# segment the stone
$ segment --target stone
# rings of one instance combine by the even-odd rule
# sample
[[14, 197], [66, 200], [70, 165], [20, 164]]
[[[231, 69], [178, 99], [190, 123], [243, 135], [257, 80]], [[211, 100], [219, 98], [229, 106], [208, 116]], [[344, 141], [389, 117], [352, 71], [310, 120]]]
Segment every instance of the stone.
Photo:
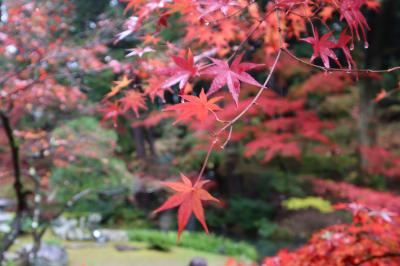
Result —
[[61, 246], [47, 243], [42, 243], [42, 244], [37, 254], [36, 259], [32, 258], [27, 259], [29, 254], [32, 249], [32, 244], [26, 245], [18, 252], [20, 254], [19, 259], [22, 259], [24, 261], [31, 261], [29, 265], [40, 266], [68, 266], [68, 254], [65, 248]]
[[140, 248], [132, 246], [126, 245], [115, 245], [114, 247], [117, 251], [121, 252], [128, 251], [136, 251], [140, 250]]
[[196, 257], [194, 258], [190, 261], [190, 262], [189, 266], [207, 266], [208, 264], [207, 262], [204, 258], [200, 257]]
[[8, 233], [11, 231], [11, 227], [10, 225], [12, 222], [14, 215], [13, 213], [3, 212], [0, 211], [0, 233]]
[[94, 231], [97, 233], [98, 231], [98, 235], [103, 237], [112, 242], [127, 242], [129, 241], [129, 237], [127, 232], [123, 230], [107, 229], [99, 229]]
[[0, 209], [5, 209], [11, 207], [15, 205], [15, 201], [11, 199], [5, 198], [0, 198]]

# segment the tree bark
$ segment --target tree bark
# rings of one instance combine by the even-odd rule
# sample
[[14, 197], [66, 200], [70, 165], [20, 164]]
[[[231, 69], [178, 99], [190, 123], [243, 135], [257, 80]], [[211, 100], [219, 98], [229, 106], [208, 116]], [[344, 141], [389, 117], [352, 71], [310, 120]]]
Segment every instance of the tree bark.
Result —
[[22, 182], [21, 179], [21, 172], [19, 154], [19, 145], [15, 139], [9, 117], [5, 113], [0, 111], [0, 116], [2, 123], [3, 128], [7, 137], [10, 149], [12, 159], [12, 163], [14, 174], [14, 190], [16, 195], [17, 203], [16, 215], [12, 224], [12, 230], [2, 238], [0, 252], [0, 265], [2, 265], [4, 258], [4, 254], [13, 244], [15, 240], [18, 236], [20, 232], [22, 226], [22, 222], [25, 213], [27, 209], [27, 204]]

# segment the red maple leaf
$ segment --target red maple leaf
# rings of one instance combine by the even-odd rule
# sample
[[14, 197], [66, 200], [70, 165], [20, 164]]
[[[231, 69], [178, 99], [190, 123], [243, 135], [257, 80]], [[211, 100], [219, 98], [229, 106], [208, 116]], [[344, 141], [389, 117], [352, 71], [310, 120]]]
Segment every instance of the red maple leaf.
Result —
[[110, 102], [105, 102], [105, 106], [99, 109], [100, 112], [104, 114], [102, 121], [101, 121], [102, 123], [106, 121], [111, 119], [115, 128], [117, 125], [117, 121], [118, 117], [121, 113], [121, 109], [118, 104]]
[[246, 63], [240, 63], [244, 54], [243, 53], [235, 58], [230, 67], [226, 61], [213, 58], [210, 58], [214, 64], [203, 71], [202, 71], [201, 75], [210, 76], [214, 78], [210, 88], [207, 95], [211, 95], [219, 90], [226, 84], [237, 106], [240, 90], [240, 81], [249, 84], [256, 86], [263, 86], [249, 74], [246, 71], [260, 67], [264, 64]]
[[168, 111], [176, 111], [180, 112], [180, 113], [174, 124], [178, 123], [176, 122], [187, 120], [193, 117], [203, 123], [206, 119], [209, 111], [212, 112], [222, 110], [218, 105], [214, 104], [224, 97], [215, 97], [208, 100], [203, 88], [199, 96], [200, 97], [188, 95], [183, 95], [181, 96], [186, 102], [167, 107], [165, 110]]
[[302, 40], [309, 43], [313, 46], [313, 54], [311, 58], [311, 62], [315, 60], [317, 57], [321, 57], [323, 63], [326, 68], [330, 68], [330, 65], [329, 58], [333, 59], [340, 67], [340, 64], [336, 55], [332, 49], [337, 45], [333, 42], [329, 40], [332, 36], [332, 32], [329, 32], [320, 38], [318, 32], [314, 30], [314, 37], [310, 37], [306, 38], [300, 40]]
[[160, 80], [155, 75], [147, 80], [147, 84], [145, 87], [144, 92], [150, 99], [153, 104], [155, 100], [157, 96], [158, 97], [164, 102], [165, 102], [164, 95], [165, 91], [170, 91], [171, 93], [171, 89], [169, 88], [165, 89], [160, 85], [162, 85]]
[[342, 31], [340, 35], [339, 40], [338, 40], [336, 45], [337, 47], [342, 49], [344, 55], [345, 55], [349, 69], [353, 68], [352, 67], [352, 66], [356, 67], [356, 64], [352, 57], [349, 47], [347, 46], [348, 42], [353, 38], [351, 36], [347, 35], [346, 31]]
[[147, 110], [147, 105], [146, 107], [145, 101], [142, 94], [140, 92], [134, 91], [133, 90], [125, 93], [125, 96], [119, 100], [122, 106], [122, 112], [127, 112], [130, 108], [135, 113], [138, 118], [139, 116], [139, 108]]
[[360, 10], [363, 5], [365, 4], [365, 0], [342, 0], [340, 7], [340, 13], [341, 15], [340, 20], [345, 19], [350, 29], [352, 35], [356, 34], [358, 40], [360, 40], [359, 28], [361, 29], [364, 39], [366, 48], [368, 48], [368, 44], [366, 40], [366, 36], [365, 29], [370, 30], [368, 23], [363, 15]]
[[175, 66], [171, 68], [165, 70], [169, 72], [174, 74], [172, 76], [163, 82], [162, 88], [168, 88], [178, 83], [179, 83], [179, 88], [182, 90], [185, 86], [191, 76], [195, 76], [197, 74], [198, 68], [195, 64], [194, 61], [193, 55], [190, 49], [189, 49], [187, 53], [187, 58], [180, 57], [176, 56], [172, 56], [172, 58], [175, 64]]
[[175, 191], [176, 193], [168, 199], [158, 208], [154, 212], [155, 214], [169, 209], [174, 208], [179, 206], [178, 213], [178, 239], [179, 241], [182, 232], [186, 226], [192, 214], [193, 213], [203, 227], [206, 233], [208, 233], [208, 229], [207, 225], [205, 221], [205, 217], [203, 208], [202, 203], [204, 201], [211, 201], [219, 203], [219, 200], [215, 198], [202, 187], [209, 181], [205, 180], [199, 181], [193, 184], [191, 180], [184, 175], [182, 173], [181, 176], [182, 182], [163, 182], [162, 184], [167, 187]]

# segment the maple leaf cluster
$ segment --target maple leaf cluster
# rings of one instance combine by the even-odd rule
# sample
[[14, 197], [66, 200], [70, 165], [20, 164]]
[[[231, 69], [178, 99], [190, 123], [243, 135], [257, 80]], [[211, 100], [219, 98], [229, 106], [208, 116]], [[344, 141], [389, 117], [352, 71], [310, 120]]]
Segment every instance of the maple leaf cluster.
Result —
[[[146, 103], [154, 103], [164, 108], [162, 113], [155, 111], [144, 115], [144, 120], [133, 122], [134, 126], [153, 126], [162, 119], [173, 116], [176, 123], [183, 123], [195, 130], [202, 129], [213, 133], [210, 141], [218, 142], [225, 137], [227, 142], [246, 140], [246, 157], [257, 156], [260, 152], [264, 153], [262, 161], [267, 162], [278, 156], [299, 158], [302, 152], [300, 141], [307, 140], [333, 147], [331, 141], [321, 132], [332, 127], [330, 123], [323, 122], [314, 111], [308, 109], [304, 96], [319, 89], [327, 92], [340, 91], [352, 81], [343, 73], [327, 77], [323, 74], [312, 76], [293, 98], [278, 97], [273, 93], [265, 94], [263, 90], [268, 90], [272, 75], [276, 68], [282, 69], [278, 61], [282, 59], [281, 54], [285, 52], [302, 63], [289, 49], [292, 43], [303, 41], [312, 45], [313, 51], [309, 65], [330, 71], [332, 62], [341, 70], [345, 60], [348, 70], [357, 68], [351, 52], [354, 48], [354, 42], [364, 36], [364, 47], [368, 46], [365, 36], [369, 28], [361, 9], [366, 8], [376, 9], [380, 4], [374, 0], [325, 0], [283, 0], [269, 1], [265, 7], [254, 1], [220, 0], [216, 1], [196, 0], [186, 1], [150, 0], [122, 0], [125, 5], [125, 14], [129, 14], [122, 31], [116, 35], [115, 43], [132, 38], [141, 40], [143, 45], [128, 49], [127, 57], [135, 61], [135, 68], [125, 72], [128, 77], [121, 80], [134, 81], [112, 88], [103, 101], [104, 120], [112, 120], [115, 126], [119, 116], [131, 111], [137, 116], [147, 110]], [[206, 230], [203, 214], [196, 213], [192, 200], [176, 200], [166, 205], [170, 208], [179, 206], [178, 217], [180, 234], [192, 209]], [[180, 37], [172, 41], [164, 41], [161, 36], [164, 28], [168, 28], [173, 16]], [[232, 131], [233, 125], [245, 114], [251, 118], [241, 122], [241, 132]], [[334, 18], [336, 13], [342, 23], [333, 31], [327, 23]], [[186, 191], [196, 190], [194, 184], [185, 181]], [[255, 75], [251, 72], [266, 69], [271, 73]], [[166, 99], [165, 94], [172, 95], [174, 105], [164, 105], [167, 101], [171, 104], [171, 99]], [[252, 123], [251, 117], [262, 117], [258, 124]], [[317, 58], [321, 58], [323, 67], [313, 63]], [[259, 46], [265, 55], [259, 55], [255, 52]], [[262, 76], [268, 76], [262, 85], [258, 80]], [[327, 29], [320, 34], [321, 25]], [[222, 92], [225, 87], [231, 96]], [[203, 170], [198, 178], [203, 179]], [[157, 212], [167, 208], [163, 206]], [[254, 92], [255, 86], [260, 91]], [[185, 205], [185, 211], [180, 209]]]
[[317, 266], [358, 265], [394, 265], [398, 265], [400, 262], [399, 245], [400, 241], [400, 232], [399, 228], [400, 218], [398, 214], [382, 210], [372, 210], [362, 205], [351, 203], [353, 204], [339, 204], [336, 209], [345, 209], [350, 211], [353, 216], [353, 221], [349, 224], [340, 224], [331, 226], [320, 231], [314, 234], [307, 244], [292, 252], [285, 249], [280, 251], [275, 257], [266, 257], [262, 265], [271, 266], [280, 266], [313, 265]]
[[[105, 53], [108, 49], [99, 41], [93, 40], [91, 47], [78, 46], [65, 42], [69, 35], [69, 20], [68, 15], [73, 11], [73, 6], [68, 0], [61, 3], [49, 3], [52, 1], [43, 1], [43, 8], [35, 8], [35, 4], [20, 0], [7, 2], [7, 22], [0, 24], [0, 51], [4, 55], [1, 59], [3, 65], [8, 67], [2, 69], [0, 104], [0, 109], [5, 111], [16, 120], [26, 114], [33, 113], [36, 109], [49, 108], [57, 108], [64, 110], [76, 108], [86, 97], [80, 89], [80, 83], [74, 76], [74, 72], [79, 70], [83, 72], [99, 71], [107, 67], [96, 55]], [[66, 79], [72, 82], [61, 82], [60, 79]]]

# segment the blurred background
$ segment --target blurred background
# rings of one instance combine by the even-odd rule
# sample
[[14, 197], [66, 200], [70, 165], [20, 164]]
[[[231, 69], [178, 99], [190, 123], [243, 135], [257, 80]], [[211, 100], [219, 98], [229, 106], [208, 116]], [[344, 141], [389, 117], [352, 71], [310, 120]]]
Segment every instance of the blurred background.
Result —
[[[127, 17], [124, 13], [125, 3], [114, 0], [2, 0], [1, 5], [0, 105], [2, 121], [0, 125], [0, 235], [7, 265], [19, 265], [33, 255], [28, 251], [36, 247], [36, 265], [175, 265], [223, 265], [230, 256], [246, 261], [257, 261], [266, 256], [274, 255], [281, 248], [293, 249], [305, 243], [315, 231], [350, 219], [349, 214], [334, 210], [333, 204], [344, 201], [359, 201], [371, 206], [383, 207], [393, 212], [400, 212], [400, 123], [399, 72], [362, 74], [356, 79], [345, 73], [321, 73], [285, 57], [279, 65], [272, 86], [275, 93], [266, 93], [261, 100], [261, 107], [249, 113], [234, 129], [230, 143], [224, 150], [213, 152], [204, 174], [211, 182], [210, 192], [223, 201], [222, 206], [206, 206], [206, 215], [211, 234], [206, 236], [197, 221], [191, 219], [180, 243], [176, 241], [176, 210], [168, 211], [156, 216], [151, 213], [170, 195], [158, 182], [178, 176], [180, 172], [196, 175], [206, 153], [207, 141], [194, 125], [172, 125], [172, 119], [160, 111], [164, 106], [178, 101], [176, 94], [166, 91], [146, 100], [147, 110], [141, 110], [139, 119], [133, 112], [119, 116], [111, 114], [114, 107], [101, 102], [111, 89], [126, 77], [134, 81], [128, 86], [151, 91], [151, 84], [142, 84], [136, 69], [138, 58], [126, 57], [128, 48], [152, 45], [151, 35], [143, 39], [133, 34], [116, 43], [116, 35], [121, 32]], [[384, 69], [400, 65], [400, 1], [382, 0], [378, 11], [364, 10], [372, 31], [368, 32], [369, 49], [356, 48], [353, 55], [360, 68]], [[186, 30], [176, 15], [168, 19], [169, 27], [162, 29], [158, 37], [160, 42], [175, 42]], [[309, 44], [293, 41], [292, 49], [299, 57], [310, 58]], [[253, 58], [263, 61], [264, 50], [258, 42], [250, 42]], [[17, 229], [20, 234], [12, 245], [2, 238]], [[254, 95], [254, 88], [243, 86], [241, 96]], [[231, 109], [226, 105], [220, 117], [230, 117]], [[257, 128], [275, 127], [274, 134]], [[290, 138], [282, 139], [278, 133], [286, 132]], [[202, 84], [197, 84], [192, 90], [199, 92]], [[269, 1], [258, 1], [261, 8]], [[383, 88], [385, 92], [382, 98], [377, 98]], [[20, 182], [15, 182], [16, 174]]]

